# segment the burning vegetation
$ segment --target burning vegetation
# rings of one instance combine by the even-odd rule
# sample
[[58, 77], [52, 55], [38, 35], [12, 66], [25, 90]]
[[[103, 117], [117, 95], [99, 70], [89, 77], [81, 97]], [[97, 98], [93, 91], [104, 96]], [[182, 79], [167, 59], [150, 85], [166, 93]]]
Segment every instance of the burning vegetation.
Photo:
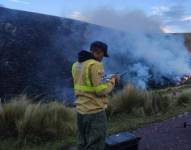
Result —
[[177, 86], [181, 85], [186, 84], [191, 81], [191, 75], [185, 75], [180, 78], [178, 78], [176, 82], [175, 82]]

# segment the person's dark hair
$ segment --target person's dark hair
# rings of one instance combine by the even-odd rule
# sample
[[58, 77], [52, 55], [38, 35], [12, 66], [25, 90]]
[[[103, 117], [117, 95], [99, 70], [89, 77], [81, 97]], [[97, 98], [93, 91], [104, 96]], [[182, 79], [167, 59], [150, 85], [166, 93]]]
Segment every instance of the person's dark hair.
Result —
[[108, 55], [107, 51], [108, 47], [106, 43], [99, 41], [93, 41], [95, 42], [91, 43], [90, 47], [90, 51], [95, 51], [99, 49], [103, 50], [104, 52], [104, 56], [107, 57], [108, 57]]

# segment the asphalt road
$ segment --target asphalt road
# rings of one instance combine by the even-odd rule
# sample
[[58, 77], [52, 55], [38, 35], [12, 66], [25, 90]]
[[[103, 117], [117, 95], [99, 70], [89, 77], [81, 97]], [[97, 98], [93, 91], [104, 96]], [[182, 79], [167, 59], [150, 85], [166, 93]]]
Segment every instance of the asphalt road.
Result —
[[176, 117], [170, 119], [163, 122], [157, 123], [152, 124], [147, 126], [143, 128], [137, 129], [137, 130], [133, 132], [138, 136], [142, 137], [142, 138], [139, 144], [139, 150], [191, 150], [191, 126], [187, 126], [188, 127], [184, 128], [184, 122], [186, 122], [190, 124], [191, 125], [191, 112], [186, 112], [182, 114], [181, 114]]

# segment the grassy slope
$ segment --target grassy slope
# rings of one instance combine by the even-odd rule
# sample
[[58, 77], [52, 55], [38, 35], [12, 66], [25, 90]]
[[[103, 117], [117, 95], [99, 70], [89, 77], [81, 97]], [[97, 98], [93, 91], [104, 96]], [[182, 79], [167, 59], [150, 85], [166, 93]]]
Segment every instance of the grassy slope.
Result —
[[[132, 130], [143, 126], [150, 123], [165, 120], [183, 112], [191, 112], [191, 103], [187, 103], [179, 106], [175, 105], [165, 113], [161, 113], [161, 112], [150, 115], [146, 115], [143, 113], [125, 113], [121, 112], [108, 118], [108, 133], [110, 134], [121, 131]], [[41, 143], [35, 142], [35, 139], [33, 139], [34, 143], [33, 142], [27, 143], [27, 142], [23, 140], [19, 140], [15, 138], [1, 138], [0, 143], [0, 149], [5, 150], [3, 149], [10, 150], [14, 149], [25, 150], [57, 150], [62, 149], [63, 145], [74, 144], [76, 143], [75, 137], [71, 136], [66, 139], [54, 140], [55, 141], [50, 140], [45, 142], [41, 141]], [[191, 85], [184, 85], [184, 86], [168, 88], [161, 90], [157, 90], [157, 92], [159, 92], [163, 94], [164, 95], [171, 95], [175, 90], [177, 98], [181, 93], [187, 92], [191, 90]]]

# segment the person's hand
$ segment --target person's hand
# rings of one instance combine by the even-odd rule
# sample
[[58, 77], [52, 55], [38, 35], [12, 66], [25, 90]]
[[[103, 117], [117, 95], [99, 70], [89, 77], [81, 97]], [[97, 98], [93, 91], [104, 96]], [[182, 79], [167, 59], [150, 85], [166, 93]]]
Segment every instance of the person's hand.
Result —
[[111, 79], [114, 79], [116, 83], [119, 83], [120, 79], [120, 76], [116, 74], [115, 74], [113, 75], [112, 75]]

